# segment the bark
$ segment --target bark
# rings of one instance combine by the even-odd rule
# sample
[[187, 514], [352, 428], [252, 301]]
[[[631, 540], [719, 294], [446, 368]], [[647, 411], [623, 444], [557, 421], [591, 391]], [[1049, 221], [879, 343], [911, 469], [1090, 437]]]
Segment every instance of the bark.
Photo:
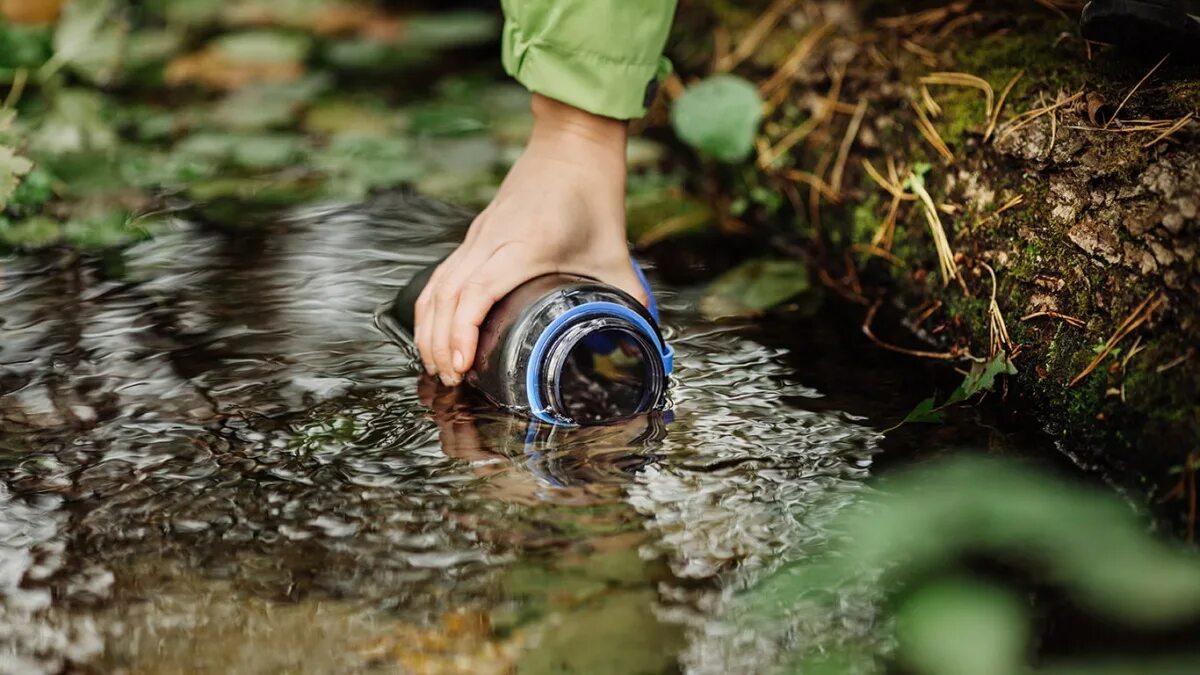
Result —
[[[1076, 453], [1134, 473], [1186, 503], [1189, 456], [1200, 457], [1200, 255], [1200, 125], [1185, 117], [1200, 108], [1198, 70], [1174, 56], [1136, 87], [1158, 60], [1138, 61], [1079, 39], [1074, 8], [1061, 15], [1036, 2], [928, 4], [821, 2], [730, 3], [717, 0], [693, 0], [682, 5], [672, 55], [683, 83], [730, 67], [766, 90], [768, 112], [753, 170], [704, 164], [706, 176], [696, 184], [721, 186], [708, 194], [728, 231], [745, 225], [762, 239], [806, 247], [820, 267], [822, 280], [846, 299], [868, 306], [881, 301], [899, 306], [917, 338], [908, 347], [984, 357], [998, 336], [988, 311], [996, 274], [995, 299], [1013, 344], [1005, 347], [1020, 371], [1010, 381], [1009, 397], [1021, 400]], [[943, 284], [930, 227], [917, 201], [899, 200], [893, 238], [882, 231], [894, 198], [866, 174], [865, 159], [887, 178], [890, 160], [900, 181], [922, 162], [931, 166], [925, 177], [963, 281]], [[990, 82], [995, 100], [1019, 72], [989, 138], [985, 95], [971, 86], [926, 83], [933, 107], [923, 98], [921, 78], [937, 72], [966, 73]], [[918, 129], [920, 107], [953, 157], [946, 159]], [[1077, 379], [1111, 340], [1113, 348], [1090, 375]], [[854, 132], [856, 105], [866, 105], [860, 128]], [[740, 199], [752, 204], [744, 214], [729, 210]], [[783, 194], [781, 205], [760, 197], [764, 194]], [[1055, 104], [1060, 106], [1041, 115], [1023, 114]]]

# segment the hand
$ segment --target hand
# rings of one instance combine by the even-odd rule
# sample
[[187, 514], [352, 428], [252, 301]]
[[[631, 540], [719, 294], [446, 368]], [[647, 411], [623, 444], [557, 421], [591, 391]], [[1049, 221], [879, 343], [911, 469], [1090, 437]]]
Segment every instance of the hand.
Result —
[[415, 340], [426, 371], [450, 387], [458, 384], [474, 362], [480, 324], [493, 304], [523, 282], [543, 274], [559, 272], [586, 275], [621, 288], [645, 304], [648, 300], [631, 263], [625, 237], [626, 128], [624, 122], [594, 115], [536, 94], [533, 101], [534, 127], [525, 151], [511, 169], [492, 202], [473, 222], [462, 245], [437, 268], [415, 306]]

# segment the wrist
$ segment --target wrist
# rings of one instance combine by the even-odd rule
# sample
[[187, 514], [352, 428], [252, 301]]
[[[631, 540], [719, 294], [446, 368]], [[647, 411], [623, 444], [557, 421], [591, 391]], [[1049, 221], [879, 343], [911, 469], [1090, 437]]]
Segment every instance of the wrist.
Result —
[[531, 144], [550, 145], [567, 152], [580, 152], [600, 161], [618, 161], [624, 167], [628, 131], [624, 121], [597, 115], [539, 94], [534, 94], [531, 106], [534, 122]]

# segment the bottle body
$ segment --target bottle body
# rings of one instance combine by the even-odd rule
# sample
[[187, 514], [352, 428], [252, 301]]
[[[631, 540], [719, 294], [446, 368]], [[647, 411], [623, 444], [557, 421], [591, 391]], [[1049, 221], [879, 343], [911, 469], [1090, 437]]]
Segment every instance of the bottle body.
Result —
[[[588, 425], [609, 423], [663, 407], [674, 354], [658, 330], [656, 312], [646, 308], [624, 291], [585, 277], [567, 274], [547, 274], [527, 281], [495, 304], [481, 325], [475, 362], [465, 380], [496, 404], [509, 410], [527, 413], [545, 422], [562, 425]], [[426, 270], [416, 276], [385, 312], [412, 337], [413, 305], [433, 270]]]

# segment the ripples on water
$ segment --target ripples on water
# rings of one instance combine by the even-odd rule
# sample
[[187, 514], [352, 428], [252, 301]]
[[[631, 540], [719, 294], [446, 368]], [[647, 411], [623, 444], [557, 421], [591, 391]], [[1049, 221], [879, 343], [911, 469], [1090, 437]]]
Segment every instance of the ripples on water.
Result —
[[55, 671], [73, 663], [143, 672], [257, 670], [343, 672], [365, 665], [404, 667], [411, 632], [466, 608], [492, 615], [489, 639], [542, 641], [521, 664], [530, 673], [564, 664], [590, 668], [572, 636], [624, 644], [611, 668], [746, 673], [769, 662], [785, 632], [802, 641], [805, 630], [864, 631], [857, 625], [750, 630], [728, 599], [787, 557], [821, 546], [830, 517], [854, 500], [880, 437], [861, 419], [815, 400], [822, 395], [796, 380], [787, 350], [759, 345], [740, 330], [701, 322], [689, 291], [665, 289], [661, 297], [678, 364], [672, 414], [613, 427], [578, 430], [534, 428], [418, 378], [410, 357], [378, 335], [369, 317], [415, 270], [444, 255], [467, 214], [404, 194], [357, 207], [308, 208], [273, 231], [221, 235], [179, 222], [176, 231], [129, 250], [119, 280], [60, 255], [7, 260], [0, 274], [0, 421], [0, 671]]

